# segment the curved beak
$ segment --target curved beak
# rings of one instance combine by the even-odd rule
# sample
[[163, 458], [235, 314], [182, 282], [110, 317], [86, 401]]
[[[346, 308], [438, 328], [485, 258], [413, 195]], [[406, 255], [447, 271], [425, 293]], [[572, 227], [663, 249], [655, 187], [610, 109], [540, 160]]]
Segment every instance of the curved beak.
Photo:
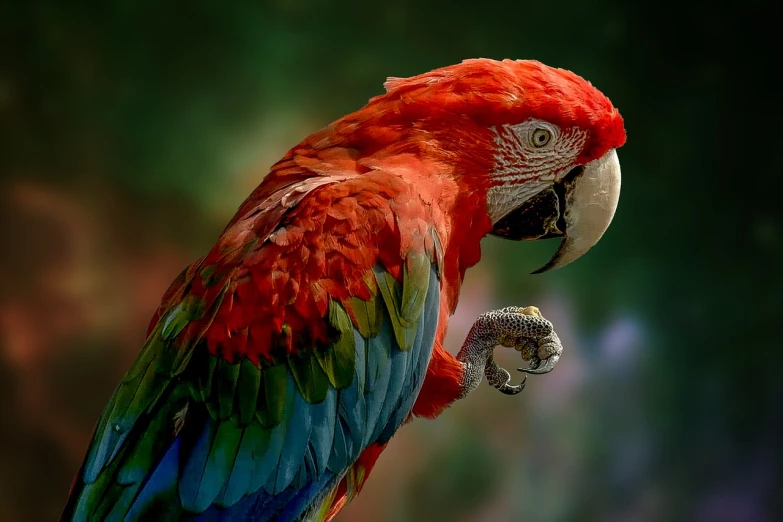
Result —
[[493, 228], [492, 234], [510, 239], [523, 240], [534, 240], [562, 236], [563, 240], [552, 258], [546, 265], [532, 273], [540, 273], [562, 267], [579, 258], [599, 241], [611, 222], [616, 210], [620, 194], [621, 172], [616, 150], [612, 149], [600, 158], [573, 170], [561, 180], [544, 190], [498, 221]]

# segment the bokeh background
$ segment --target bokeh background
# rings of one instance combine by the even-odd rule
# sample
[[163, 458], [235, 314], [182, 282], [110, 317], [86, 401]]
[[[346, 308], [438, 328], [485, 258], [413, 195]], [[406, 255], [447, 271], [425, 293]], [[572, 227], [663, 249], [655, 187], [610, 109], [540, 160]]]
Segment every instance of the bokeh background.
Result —
[[[228, 219], [272, 163], [305, 136], [380, 93], [385, 76], [408, 76], [471, 57], [533, 58], [583, 74], [610, 97], [625, 116], [629, 140], [621, 152], [623, 193], [615, 221], [600, 244], [576, 264], [546, 275], [528, 276], [552, 254], [555, 243], [519, 244], [487, 238], [484, 261], [470, 272], [447, 340], [456, 351], [477, 314], [508, 304], [535, 304], [554, 322], [568, 350], [552, 375], [531, 378], [524, 394], [508, 398], [485, 386], [437, 420], [406, 425], [383, 455], [362, 496], [340, 515], [339, 521], [632, 521], [759, 522], [783, 520], [783, 344], [781, 340], [783, 233], [781, 205], [781, 109], [777, 20], [763, 4], [747, 0], [731, 8], [704, 2], [659, 1], [460, 2], [283, 0], [250, 3], [118, 1], [86, 4], [33, 0], [0, 5], [0, 521], [55, 521], [100, 411], [141, 346], [146, 325], [162, 293], [179, 271], [209, 248]], [[515, 357], [497, 352], [502, 363], [516, 365]]]

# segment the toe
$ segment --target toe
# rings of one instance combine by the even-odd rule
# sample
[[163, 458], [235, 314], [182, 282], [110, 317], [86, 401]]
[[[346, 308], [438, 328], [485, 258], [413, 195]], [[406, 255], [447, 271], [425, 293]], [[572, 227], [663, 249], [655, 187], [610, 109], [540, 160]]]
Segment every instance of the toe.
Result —
[[557, 363], [559, 359], [560, 355], [554, 355], [544, 360], [536, 367], [524, 368], [518, 368], [518, 372], [519, 371], [530, 374], [543, 374], [548, 373], [554, 368]]

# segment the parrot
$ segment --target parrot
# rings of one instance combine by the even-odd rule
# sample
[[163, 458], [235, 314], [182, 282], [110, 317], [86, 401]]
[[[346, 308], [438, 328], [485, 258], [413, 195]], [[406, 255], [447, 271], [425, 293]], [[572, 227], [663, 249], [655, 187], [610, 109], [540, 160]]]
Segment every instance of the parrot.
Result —
[[[465, 271], [480, 262], [482, 237], [492, 235], [515, 241], [557, 238], [560, 243], [550, 261], [537, 272], [559, 268], [579, 258], [600, 240], [613, 218], [619, 201], [621, 175], [617, 149], [627, 141], [623, 118], [605, 95], [578, 74], [533, 60], [501, 60], [471, 59], [407, 78], [388, 77], [383, 94], [304, 139], [275, 163], [234, 215], [210, 250], [183, 271], [167, 289], [151, 321], [143, 347], [102, 411], [62, 514], [61, 521], [179, 520], [202, 521], [330, 521], [360, 493], [381, 453], [401, 426], [417, 417], [432, 419], [476, 388], [484, 380], [508, 396], [523, 391], [526, 376], [551, 372], [564, 350], [553, 326], [535, 306], [504, 308], [483, 313], [473, 325], [456, 357], [443, 347], [449, 318], [455, 311]], [[520, 384], [511, 384], [511, 374], [493, 360], [493, 351], [500, 346], [518, 350], [526, 363]]]

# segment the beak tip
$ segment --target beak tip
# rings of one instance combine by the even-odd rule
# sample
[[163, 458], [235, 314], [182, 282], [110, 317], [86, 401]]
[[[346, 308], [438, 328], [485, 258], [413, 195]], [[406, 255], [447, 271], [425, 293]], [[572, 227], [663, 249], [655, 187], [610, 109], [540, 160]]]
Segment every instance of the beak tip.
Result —
[[554, 258], [546, 264], [540, 268], [530, 273], [532, 275], [536, 275], [541, 274], [555, 270], [569, 263], [560, 264], [557, 259]]
[[566, 266], [580, 257], [598, 242], [611, 223], [618, 203], [620, 190], [620, 167], [616, 152], [614, 148], [601, 158], [587, 165], [569, 192], [565, 212], [566, 229], [563, 239], [559, 247], [548, 263], [531, 274], [538, 274]]
[[558, 248], [554, 254], [545, 265], [531, 273], [531, 275], [541, 274], [547, 272], [560, 268], [568, 264], [580, 255], [573, 256], [571, 250], [571, 241], [567, 234], [561, 242]]
[[550, 270], [549, 264], [547, 264], [540, 268], [531, 272], [530, 275], [536, 275], [544, 273]]

